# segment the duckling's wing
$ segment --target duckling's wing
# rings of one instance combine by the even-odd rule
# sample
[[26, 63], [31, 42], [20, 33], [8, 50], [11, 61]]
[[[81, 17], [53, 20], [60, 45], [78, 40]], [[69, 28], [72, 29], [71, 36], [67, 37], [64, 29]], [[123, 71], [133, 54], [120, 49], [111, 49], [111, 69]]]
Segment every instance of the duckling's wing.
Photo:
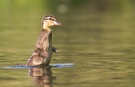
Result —
[[25, 65], [30, 66], [34, 66], [39, 65], [43, 62], [43, 58], [41, 58], [38, 54], [37, 56], [34, 52], [32, 55], [28, 60], [27, 64]]
[[45, 51], [43, 51], [39, 48], [35, 49], [35, 50], [32, 54], [27, 63], [27, 66], [34, 66], [39, 65], [43, 63], [43, 57], [48, 57], [48, 53]]

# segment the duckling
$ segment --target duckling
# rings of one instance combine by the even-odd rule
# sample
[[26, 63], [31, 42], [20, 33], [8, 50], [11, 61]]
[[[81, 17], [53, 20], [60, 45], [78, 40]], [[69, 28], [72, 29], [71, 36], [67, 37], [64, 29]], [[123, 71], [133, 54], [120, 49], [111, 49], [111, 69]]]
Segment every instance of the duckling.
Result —
[[48, 66], [51, 60], [52, 54], [52, 52], [54, 52], [58, 53], [58, 50], [54, 47], [52, 45], [52, 29], [51, 31], [50, 26], [61, 25], [61, 23], [57, 21], [55, 17], [52, 15], [47, 15], [43, 17], [42, 24], [42, 31], [41, 31], [37, 40], [35, 49], [32, 54], [30, 58], [29, 57], [27, 64], [25, 65], [29, 66], [33, 66], [42, 65]]

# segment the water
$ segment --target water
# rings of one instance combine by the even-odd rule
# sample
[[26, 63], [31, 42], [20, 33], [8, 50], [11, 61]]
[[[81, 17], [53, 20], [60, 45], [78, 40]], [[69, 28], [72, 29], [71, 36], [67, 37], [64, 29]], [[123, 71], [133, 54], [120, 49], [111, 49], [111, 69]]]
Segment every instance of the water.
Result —
[[[134, 74], [135, 70], [134, 63], [135, 65], [135, 56], [134, 51], [135, 46], [134, 33], [135, 33], [134, 26], [134, 17], [121, 17], [121, 15], [115, 14], [82, 14], [78, 15], [74, 14], [65, 15], [57, 15], [58, 20], [64, 24], [58, 27], [52, 27], [53, 31], [53, 44], [60, 52], [60, 54], [54, 54], [52, 59], [51, 64], [55, 64], [60, 63], [60, 64], [67, 63], [73, 63], [75, 66], [68, 68], [69, 67], [59, 68], [40, 68], [31, 70], [25, 69], [6, 69], [1, 67], [6, 66], [13, 66], [19, 64], [25, 65], [34, 48], [34, 43], [35, 43], [40, 30], [40, 22], [43, 15], [42, 13], [34, 12], [29, 12], [25, 13], [21, 12], [15, 13], [13, 12], [11, 17], [3, 13], [3, 17], [1, 17], [0, 24], [0, 68], [1, 66], [0, 73], [0, 81], [1, 87], [8, 87], [6, 86], [15, 87], [34, 87], [34, 83], [36, 86], [43, 78], [45, 82], [49, 80], [49, 84], [44, 84], [44, 86], [51, 87], [51, 86], [56, 87], [134, 87], [135, 78]], [[36, 72], [36, 74], [32, 73]]]

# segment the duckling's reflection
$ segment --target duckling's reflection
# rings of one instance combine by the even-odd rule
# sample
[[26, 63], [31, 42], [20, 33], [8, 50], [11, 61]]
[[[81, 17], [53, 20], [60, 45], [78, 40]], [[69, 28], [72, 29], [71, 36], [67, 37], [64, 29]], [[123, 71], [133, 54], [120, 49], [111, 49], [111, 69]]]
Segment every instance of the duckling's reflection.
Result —
[[41, 68], [30, 68], [29, 71], [29, 76], [33, 77], [34, 81], [34, 85], [36, 85], [44, 87], [52, 87], [52, 83], [54, 78], [52, 75], [51, 67], [43, 67], [45, 68], [39, 67]]

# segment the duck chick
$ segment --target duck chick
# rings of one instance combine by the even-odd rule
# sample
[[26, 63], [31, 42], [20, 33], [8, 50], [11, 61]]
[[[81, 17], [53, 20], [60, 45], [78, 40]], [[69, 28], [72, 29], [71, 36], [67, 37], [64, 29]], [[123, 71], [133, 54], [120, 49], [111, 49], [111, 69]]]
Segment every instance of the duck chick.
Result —
[[54, 52], [58, 53], [58, 50], [54, 47], [52, 45], [52, 29], [51, 31], [50, 26], [61, 25], [61, 23], [57, 21], [55, 17], [52, 15], [47, 15], [43, 17], [42, 24], [42, 31], [41, 31], [37, 40], [35, 49], [32, 54], [30, 58], [29, 57], [27, 64], [25, 65], [29, 66], [33, 66], [42, 65], [48, 66], [51, 60], [52, 56], [52, 52]]

